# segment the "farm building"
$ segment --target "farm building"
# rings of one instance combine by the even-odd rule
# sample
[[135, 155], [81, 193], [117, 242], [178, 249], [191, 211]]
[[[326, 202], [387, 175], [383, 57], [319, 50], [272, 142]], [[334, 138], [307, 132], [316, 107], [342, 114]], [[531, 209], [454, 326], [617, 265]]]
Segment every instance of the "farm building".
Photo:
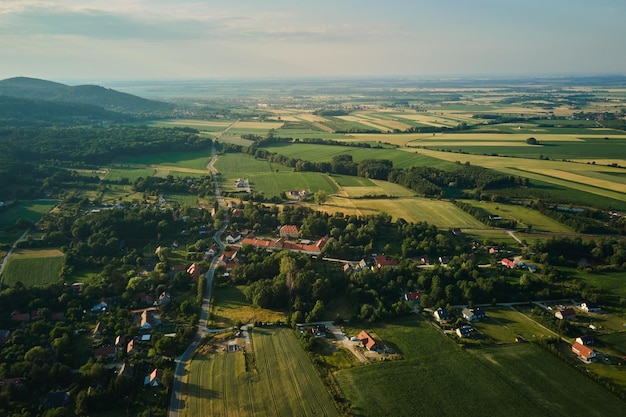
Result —
[[594, 343], [595, 339], [593, 335], [587, 335], [583, 336], [577, 337], [575, 341], [580, 344], [586, 346]]
[[573, 353], [575, 353], [579, 358], [587, 363], [591, 362], [596, 356], [596, 353], [590, 348], [581, 344], [576, 342], [571, 347]]
[[558, 319], [563, 320], [571, 320], [577, 317], [576, 316], [574, 309], [570, 307], [557, 311], [554, 316]]
[[464, 308], [462, 311], [462, 315], [464, 319], [470, 322], [473, 322], [478, 321], [485, 318], [486, 316], [484, 310], [483, 310], [479, 307], [478, 307], [474, 309]]
[[362, 331], [361, 331], [357, 337], [361, 342], [365, 348], [371, 351], [379, 350], [378, 349], [378, 344], [372, 336], [364, 330]]
[[446, 309], [440, 307], [434, 312], [434, 316], [437, 321], [442, 322], [446, 322], [449, 318], [449, 314]]

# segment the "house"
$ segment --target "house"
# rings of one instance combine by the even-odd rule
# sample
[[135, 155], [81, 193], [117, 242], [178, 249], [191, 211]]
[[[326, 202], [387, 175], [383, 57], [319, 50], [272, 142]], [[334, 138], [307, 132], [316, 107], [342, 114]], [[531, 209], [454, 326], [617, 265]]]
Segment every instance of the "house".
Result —
[[444, 256], [439, 256], [439, 258], [438, 259], [441, 265], [446, 265], [448, 264], [450, 260], [449, 256], [443, 255]]
[[199, 265], [195, 263], [194, 263], [188, 267], [186, 271], [192, 278], [192, 282], [198, 282], [199, 279], [202, 273]]
[[580, 306], [581, 310], [585, 311], [586, 312], [601, 312], [601, 309], [597, 303], [586, 301], [588, 302], [582, 302]]
[[485, 318], [486, 316], [484, 310], [483, 311], [480, 307], [474, 308], [476, 309], [465, 308], [462, 310], [462, 314], [463, 318], [470, 322], [475, 322]]
[[449, 320], [449, 314], [446, 309], [440, 307], [433, 313], [435, 318], [438, 322], [445, 322]]
[[342, 270], [346, 273], [353, 271], [353, 268], [351, 264], [347, 262], [343, 265]]
[[126, 348], [126, 352], [127, 356], [131, 356], [132, 355], [139, 352], [139, 350], [140, 350], [137, 342], [135, 339], [131, 339], [128, 343]]
[[425, 265], [429, 265], [430, 263], [430, 259], [428, 255], [422, 255], [419, 260], [421, 264]]
[[133, 317], [133, 321], [135, 325], [139, 326], [141, 330], [149, 330], [161, 324], [159, 317], [155, 317], [159, 310], [155, 307], [148, 308], [139, 310], [132, 310], [131, 313]]
[[152, 387], [158, 387], [161, 383], [163, 376], [163, 371], [158, 369], [154, 369], [149, 375], [144, 378], [144, 385], [148, 385]]
[[461, 338], [467, 338], [471, 337], [471, 333], [472, 329], [471, 326], [466, 325], [460, 327], [455, 330], [456, 334]]
[[106, 347], [101, 347], [94, 349], [93, 354], [93, 355], [96, 359], [98, 358], [102, 358], [106, 359], [113, 358], [116, 356], [117, 350], [115, 346], [104, 346]]
[[378, 350], [378, 344], [372, 336], [364, 330], [362, 330], [357, 337], [364, 347], [369, 350], [372, 351]]
[[574, 353], [582, 360], [587, 363], [589, 363], [596, 357], [596, 353], [590, 348], [581, 344], [576, 342], [571, 347], [573, 353]]
[[587, 335], [583, 336], [577, 337], [575, 341], [580, 344], [586, 346], [594, 343], [595, 339], [593, 335]]
[[501, 265], [505, 266], [511, 269], [515, 268], [516, 266], [516, 265], [515, 261], [511, 260], [510, 260], [507, 258], [503, 258], [501, 261]]
[[133, 376], [134, 372], [132, 365], [128, 364], [129, 363], [124, 363], [120, 368], [118, 374], [118, 376], [122, 376], [131, 377]]
[[116, 348], [121, 348], [126, 345], [126, 338], [122, 335], [118, 335], [115, 340], [115, 344]]
[[21, 322], [26, 322], [30, 321], [31, 318], [30, 313], [22, 313], [18, 310], [15, 310], [11, 313], [11, 317], [12, 321]]
[[54, 321], [60, 321], [65, 320], [65, 313], [63, 312], [56, 312], [51, 314], [50, 319]]
[[280, 227], [279, 232], [279, 236], [282, 238], [286, 238], [297, 239], [299, 236], [299, 230], [297, 226], [293, 225], [284, 225]]
[[158, 299], [155, 303], [157, 305], [163, 306], [168, 305], [171, 301], [171, 296], [168, 292], [164, 291], [165, 292], [161, 293]]
[[51, 391], [47, 393], [46, 399], [45, 403], [47, 407], [51, 408], [55, 408], [64, 406], [69, 403], [69, 391], [65, 390], [61, 390], [57, 391]]
[[413, 304], [418, 304], [420, 303], [421, 295], [420, 291], [409, 291], [404, 294], [404, 298], [406, 302], [407, 301], [413, 302]]
[[390, 259], [385, 255], [378, 255], [374, 257], [376, 267], [379, 269], [387, 266], [391, 268], [396, 268], [398, 264], [397, 260]]
[[18, 387], [22, 386], [23, 378], [19, 377], [16, 378], [9, 378], [1, 380], [0, 381], [0, 392], [5, 392], [9, 390], [11, 386]]
[[101, 303], [96, 304], [91, 308], [91, 312], [97, 313], [106, 311], [107, 307], [108, 307], [108, 303], [104, 299], [99, 302]]
[[555, 315], [556, 318], [562, 320], [571, 320], [577, 317], [576, 316], [574, 309], [570, 307], [568, 307], [556, 312]]
[[102, 332], [104, 331], [105, 325], [101, 322], [97, 322], [96, 325], [92, 331], [92, 333], [94, 337], [98, 337], [102, 336]]
[[232, 232], [225, 239], [227, 244], [233, 244], [241, 240], [243, 238], [242, 237], [241, 233], [237, 232]]
[[462, 232], [461, 228], [453, 228], [452, 231], [453, 234], [456, 235], [461, 235], [462, 233]]
[[498, 221], [502, 220], [502, 217], [500, 215], [494, 214], [492, 214], [488, 216], [488, 219], [491, 220]]

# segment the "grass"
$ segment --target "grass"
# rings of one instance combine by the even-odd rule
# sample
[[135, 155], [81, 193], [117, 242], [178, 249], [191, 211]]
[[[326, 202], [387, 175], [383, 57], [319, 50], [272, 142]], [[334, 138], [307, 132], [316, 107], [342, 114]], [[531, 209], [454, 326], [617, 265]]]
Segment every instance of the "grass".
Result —
[[626, 275], [622, 272], [588, 272], [575, 268], [561, 268], [569, 275], [570, 279], [582, 281], [604, 292], [610, 293], [622, 298], [626, 298]]
[[572, 229], [528, 207], [517, 205], [508, 205], [506, 204], [472, 200], [463, 200], [463, 202], [482, 209], [491, 214], [496, 214], [507, 220], [514, 220], [518, 222], [518, 228], [525, 228], [530, 225], [535, 230], [545, 232], [572, 232]]
[[252, 329], [252, 341], [254, 348], [254, 356], [247, 352], [248, 358], [241, 352], [208, 355], [204, 354], [197, 355], [190, 365], [187, 384], [186, 416], [289, 416], [311, 416], [315, 415], [334, 416], [338, 415], [330, 396], [309, 360], [307, 355], [299, 344], [292, 330], [286, 329]]
[[57, 203], [54, 201], [30, 200], [25, 200], [9, 206], [0, 212], [0, 228], [3, 229], [13, 226], [18, 219], [24, 219], [34, 223], [38, 222], [42, 215], [50, 211]]
[[472, 415], [517, 416], [578, 415], [582, 412], [598, 416], [620, 414], [624, 405], [585, 377], [549, 354], [530, 344], [518, 344], [495, 348], [485, 348], [468, 351], [460, 348], [429, 325], [412, 317], [392, 323], [374, 325], [372, 330], [403, 354], [404, 360], [379, 363], [338, 371], [336, 377], [345, 394], [352, 403], [355, 416], [465, 416]]
[[510, 343], [515, 342], [515, 338], [519, 335], [528, 341], [538, 340], [544, 337], [553, 337], [553, 333], [543, 328], [522, 314], [507, 308], [484, 308], [488, 318], [472, 324], [479, 332], [487, 336], [498, 343]]
[[25, 286], [41, 286], [53, 283], [58, 280], [64, 261], [64, 255], [59, 250], [39, 249], [21, 249], [13, 252], [6, 266], [4, 273], [3, 284], [9, 286], [13, 286], [18, 281], [22, 282]]
[[[331, 213], [340, 212], [347, 214], [368, 215], [383, 212], [387, 213], [395, 219], [402, 218], [409, 222], [416, 222], [425, 221], [438, 227], [447, 228], [459, 227], [469, 229], [487, 229], [485, 225], [449, 202], [445, 201], [414, 197], [405, 197], [394, 199], [351, 199], [343, 197], [330, 196], [325, 205], [315, 207]], [[371, 188], [367, 193], [378, 194], [375, 188]], [[379, 194], [386, 194], [383, 188]]]
[[247, 300], [244, 294], [246, 286], [235, 286], [237, 287], [215, 288], [213, 293], [214, 295], [213, 307], [211, 311], [211, 327], [218, 328], [232, 327], [239, 323], [269, 322], [286, 321], [288, 316], [283, 312], [259, 308], [251, 305]]
[[123, 169], [125, 164], [126, 165], [168, 166], [206, 171], [207, 164], [210, 159], [210, 150], [205, 151], [171, 152], [162, 154], [127, 157], [116, 160], [116, 165], [120, 164]]

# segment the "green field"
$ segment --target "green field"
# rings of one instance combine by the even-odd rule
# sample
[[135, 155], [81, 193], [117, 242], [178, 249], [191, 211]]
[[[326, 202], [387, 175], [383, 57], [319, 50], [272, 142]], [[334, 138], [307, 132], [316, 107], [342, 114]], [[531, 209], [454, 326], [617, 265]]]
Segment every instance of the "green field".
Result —
[[140, 177], [146, 178], [152, 176], [155, 170], [148, 168], [142, 168], [137, 167], [133, 168], [110, 168], [104, 178], [105, 180], [112, 181], [118, 181], [126, 177], [131, 182], [135, 180]]
[[220, 287], [213, 290], [214, 300], [212, 304], [210, 326], [216, 328], [232, 327], [240, 323], [268, 322], [287, 321], [287, 317], [286, 313], [274, 310], [265, 309], [253, 306], [247, 300], [244, 293], [246, 286], [236, 286], [234, 287]]
[[479, 332], [487, 336], [498, 343], [514, 343], [517, 336], [522, 336], [525, 340], [530, 341], [538, 340], [544, 337], [554, 337], [553, 333], [541, 327], [524, 315], [508, 308], [485, 308], [485, 312], [488, 316], [483, 320], [472, 324]]
[[358, 416], [495, 416], [545, 416], [590, 415], [597, 416], [620, 415], [625, 406], [583, 375], [572, 369], [553, 356], [530, 344], [516, 344], [503, 347], [463, 350], [428, 324], [414, 318], [391, 324], [375, 324], [371, 329], [386, 343], [403, 355], [404, 360], [378, 363], [339, 371], [335, 376], [347, 397], [352, 403], [354, 414]]
[[29, 249], [27, 250], [16, 250], [10, 257], [3, 275], [3, 285], [11, 286], [17, 282], [21, 282], [26, 286], [38, 286], [47, 285], [56, 282], [59, 278], [64, 260], [64, 255], [58, 250]]
[[246, 360], [242, 352], [214, 354], [210, 355], [200, 354], [191, 362], [188, 375], [185, 417], [206, 416], [337, 416], [338, 414], [329, 394], [291, 329], [253, 329], [252, 334], [252, 341], [254, 348], [254, 362]]
[[159, 165], [200, 170], [206, 171], [207, 164], [210, 159], [210, 150], [208, 149], [205, 151], [179, 152], [173, 152], [161, 154], [140, 156], [141, 157], [126, 157], [117, 159], [115, 164], [128, 165], [149, 165], [147, 166]]
[[46, 200], [47, 201], [39, 200], [24, 200], [6, 207], [3, 211], [0, 212], [0, 228], [3, 229], [14, 225], [18, 219], [24, 219], [34, 223], [40, 220], [41, 216], [51, 210], [57, 203], [56, 201]]
[[518, 228], [525, 228], [530, 225], [535, 231], [550, 232], [572, 232], [572, 229], [530, 208], [518, 205], [508, 205], [506, 204], [472, 200], [463, 200], [463, 202], [482, 209], [485, 213], [499, 215], [506, 220], [514, 220], [518, 222]]
[[219, 156], [215, 166], [220, 175], [221, 187], [226, 191], [239, 191], [234, 185], [236, 178], [248, 178], [252, 192], [263, 192], [267, 198], [280, 195], [282, 191], [309, 189], [312, 193], [321, 189], [330, 194], [337, 191], [337, 186], [326, 174], [310, 172], [294, 172], [291, 168], [257, 159], [247, 154], [229, 154]]

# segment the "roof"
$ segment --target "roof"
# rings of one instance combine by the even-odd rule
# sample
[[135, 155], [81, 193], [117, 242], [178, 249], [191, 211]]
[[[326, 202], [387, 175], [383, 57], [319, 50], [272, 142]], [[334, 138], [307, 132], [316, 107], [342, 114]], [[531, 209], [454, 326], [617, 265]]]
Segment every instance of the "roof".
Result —
[[357, 337], [363, 344], [368, 350], [372, 350], [377, 344], [374, 338], [368, 333], [364, 330], [362, 330]]
[[385, 255], [376, 255], [375, 258], [376, 264], [378, 268], [383, 268], [381, 267], [387, 266], [394, 267], [398, 265], [398, 263], [396, 260], [390, 259]]
[[280, 235], [287, 234], [285, 235], [294, 234], [296, 235], [299, 234], [299, 230], [297, 226], [293, 225], [284, 225], [280, 227], [279, 231]]
[[105, 347], [101, 347], [94, 349], [94, 357], [98, 358], [99, 357], [110, 357], [115, 356], [116, 352], [116, 347], [114, 346], [107, 346]]
[[58, 407], [63, 406], [67, 404], [69, 400], [69, 395], [68, 391], [62, 390], [54, 392], [52, 391], [47, 393], [46, 403], [54, 407]]
[[595, 352], [592, 349], [577, 342], [572, 345], [572, 351], [575, 353], [579, 356], [587, 360], [595, 356]]
[[515, 261], [510, 260], [506, 258], [504, 258], [501, 260], [501, 264], [510, 268], [514, 268], [516, 264], [515, 265]]

